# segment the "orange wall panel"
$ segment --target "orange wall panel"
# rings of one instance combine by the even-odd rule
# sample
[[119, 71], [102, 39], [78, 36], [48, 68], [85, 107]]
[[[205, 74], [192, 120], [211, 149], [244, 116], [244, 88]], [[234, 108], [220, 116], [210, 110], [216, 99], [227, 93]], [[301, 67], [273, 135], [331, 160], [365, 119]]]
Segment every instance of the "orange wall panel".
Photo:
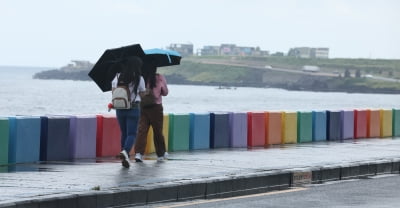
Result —
[[266, 144], [282, 144], [282, 112], [266, 112], [265, 115], [266, 123]]
[[368, 110], [367, 113], [367, 137], [370, 138], [380, 137], [380, 111], [378, 110]]

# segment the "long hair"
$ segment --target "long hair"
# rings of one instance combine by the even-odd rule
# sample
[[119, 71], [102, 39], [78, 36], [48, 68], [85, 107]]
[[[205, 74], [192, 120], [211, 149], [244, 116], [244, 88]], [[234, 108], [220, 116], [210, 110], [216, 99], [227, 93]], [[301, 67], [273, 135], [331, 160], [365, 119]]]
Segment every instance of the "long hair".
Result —
[[132, 56], [127, 58], [122, 61], [122, 66], [120, 75], [118, 80], [118, 84], [123, 84], [127, 85], [131, 83], [135, 84], [134, 85], [134, 91], [136, 94], [140, 80], [141, 72], [141, 69], [143, 64], [142, 59], [136, 56]]
[[153, 89], [156, 85], [156, 74], [157, 68], [154, 63], [150, 62], [146, 62], [143, 66], [143, 76], [147, 86], [151, 89]]

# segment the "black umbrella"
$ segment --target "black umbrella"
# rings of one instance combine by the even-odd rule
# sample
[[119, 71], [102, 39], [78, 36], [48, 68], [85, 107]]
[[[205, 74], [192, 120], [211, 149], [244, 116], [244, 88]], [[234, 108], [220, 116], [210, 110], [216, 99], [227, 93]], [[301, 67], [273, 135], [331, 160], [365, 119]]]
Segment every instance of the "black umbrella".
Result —
[[148, 63], [152, 63], [157, 67], [170, 66], [174, 65], [178, 65], [180, 64], [181, 56], [178, 52], [171, 50], [159, 49], [155, 48], [157, 49], [149, 49], [144, 51], [145, 55], [143, 59], [144, 60], [144, 64]]
[[133, 45], [131, 45], [113, 49], [107, 49], [96, 63], [88, 75], [93, 79], [103, 92], [109, 91], [112, 89], [111, 84], [112, 81], [116, 75], [120, 70], [118, 67], [120, 62], [124, 59], [131, 56], [137, 56], [143, 58], [145, 54], [139, 43]]

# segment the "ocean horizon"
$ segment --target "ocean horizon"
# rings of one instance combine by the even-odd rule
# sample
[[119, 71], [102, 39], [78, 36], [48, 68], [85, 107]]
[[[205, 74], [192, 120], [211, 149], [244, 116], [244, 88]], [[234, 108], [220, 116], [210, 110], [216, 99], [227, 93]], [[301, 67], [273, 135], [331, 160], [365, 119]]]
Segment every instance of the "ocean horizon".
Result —
[[[270, 88], [234, 87], [227, 89], [221, 89], [217, 86], [183, 85], [177, 85], [169, 84], [169, 95], [163, 98], [164, 113], [198, 113], [222, 111], [229, 112], [272, 111], [308, 111], [370, 109], [390, 109], [395, 108], [400, 109], [400, 95], [392, 94], [374, 94], [360, 93], [326, 92], [292, 91], [282, 89]], [[102, 92], [98, 86], [92, 81], [52, 80], [41, 80], [32, 78], [35, 72], [43, 71], [42, 67], [0, 67], [0, 92], [2, 99], [0, 106], [0, 116], [21, 115], [70, 115], [93, 114], [114, 114], [114, 111], [108, 112], [107, 106], [111, 98], [111, 92]]]

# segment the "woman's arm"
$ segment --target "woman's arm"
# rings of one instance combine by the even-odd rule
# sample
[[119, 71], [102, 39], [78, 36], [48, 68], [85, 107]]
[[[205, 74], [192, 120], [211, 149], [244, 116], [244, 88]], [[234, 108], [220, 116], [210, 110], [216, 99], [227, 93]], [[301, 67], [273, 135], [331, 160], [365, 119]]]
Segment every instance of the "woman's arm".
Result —
[[167, 82], [164, 76], [163, 75], [159, 75], [161, 88], [161, 95], [164, 96], [168, 95], [169, 89], [168, 91]]
[[143, 78], [141, 75], [139, 82], [138, 88], [138, 92], [142, 92], [146, 90], [145, 87], [145, 83]]

